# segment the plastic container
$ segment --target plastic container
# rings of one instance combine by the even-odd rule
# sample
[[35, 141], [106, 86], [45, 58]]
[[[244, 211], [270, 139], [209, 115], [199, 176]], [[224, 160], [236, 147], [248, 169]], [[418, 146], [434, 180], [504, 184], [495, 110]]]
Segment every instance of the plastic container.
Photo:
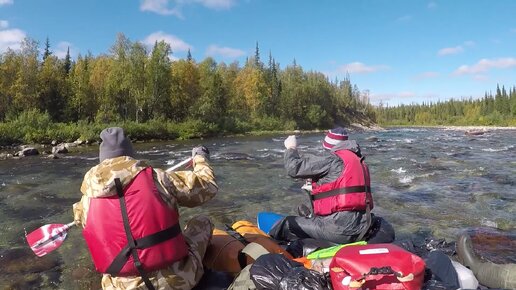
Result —
[[461, 287], [461, 289], [477, 289], [479, 283], [478, 281], [471, 270], [466, 267], [458, 262], [451, 260], [453, 261], [451, 261], [458, 275], [459, 283]]

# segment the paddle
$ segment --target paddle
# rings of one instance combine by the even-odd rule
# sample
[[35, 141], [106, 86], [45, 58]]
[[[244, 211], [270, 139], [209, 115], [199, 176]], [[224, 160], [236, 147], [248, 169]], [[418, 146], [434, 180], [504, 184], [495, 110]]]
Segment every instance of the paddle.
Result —
[[[26, 239], [32, 251], [39, 257], [41, 257], [55, 250], [60, 247], [63, 242], [66, 238], [68, 231], [71, 227], [75, 225], [75, 221], [67, 224], [48, 224], [41, 227], [33, 231], [29, 234], [25, 233]], [[167, 169], [166, 172], [170, 172], [183, 166], [189, 167], [192, 161], [191, 157]]]
[[167, 169], [166, 168], [166, 172], [170, 172], [182, 167], [185, 166], [186, 169], [192, 165], [192, 158], [190, 157], [181, 162]]
[[31, 249], [37, 256], [41, 257], [51, 252], [61, 246], [67, 235], [68, 231], [71, 227], [75, 225], [75, 222], [72, 222], [68, 224], [48, 224], [41, 227], [26, 235], [27, 241]]

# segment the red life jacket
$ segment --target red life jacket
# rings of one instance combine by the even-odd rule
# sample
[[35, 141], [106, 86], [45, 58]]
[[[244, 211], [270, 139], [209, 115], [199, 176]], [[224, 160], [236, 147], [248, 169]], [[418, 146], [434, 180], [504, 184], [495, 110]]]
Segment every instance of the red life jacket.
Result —
[[335, 181], [323, 184], [318, 184], [312, 181], [312, 188], [311, 197], [315, 214], [324, 216], [341, 211], [354, 211], [369, 210], [373, 209], [373, 201], [371, 193], [369, 171], [367, 165], [353, 152], [349, 150], [339, 150], [334, 153], [344, 161], [344, 169]]
[[118, 196], [91, 198], [86, 224], [83, 233], [97, 271], [103, 273], [108, 273], [114, 276], [133, 276], [138, 275], [145, 276], [144, 273], [164, 268], [185, 257], [189, 251], [181, 231], [177, 209], [170, 209], [161, 198], [154, 182], [152, 167], [142, 170], [123, 190], [119, 179], [115, 179], [117, 186]]

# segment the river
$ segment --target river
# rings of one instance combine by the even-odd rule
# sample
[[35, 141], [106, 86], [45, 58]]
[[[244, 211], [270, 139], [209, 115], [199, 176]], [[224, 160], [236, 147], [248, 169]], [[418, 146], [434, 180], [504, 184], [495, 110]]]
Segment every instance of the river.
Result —
[[[464, 230], [484, 237], [485, 244], [476, 248], [485, 256], [497, 262], [516, 262], [516, 130], [492, 130], [478, 136], [466, 136], [462, 130], [428, 128], [394, 128], [380, 131], [353, 132], [350, 138], [358, 140], [370, 168], [375, 206], [373, 212], [393, 223], [397, 239], [437, 237], [453, 242]], [[89, 146], [54, 160], [38, 156], [0, 161], [0, 289], [100, 289], [99, 274], [95, 273], [80, 230], [72, 228], [67, 239], [59, 249], [39, 259], [30, 250], [24, 238], [24, 230], [28, 232], [48, 223], [67, 223], [72, 221], [72, 204], [80, 199], [79, 189], [84, 173], [98, 162], [98, 146]], [[216, 174], [220, 192], [215, 198], [199, 208], [181, 210], [183, 220], [195, 214], [203, 213], [211, 217], [217, 227], [243, 219], [255, 222], [257, 211], [272, 211], [285, 214], [295, 214], [296, 205], [308, 198], [300, 188], [304, 181], [288, 178], [283, 167], [284, 135], [257, 136], [166, 142], [138, 143], [134, 145], [139, 158], [149, 160], [152, 166], [166, 168], [190, 156], [192, 146], [202, 143], [211, 150], [211, 162]], [[324, 133], [298, 134], [298, 148], [302, 154], [316, 154], [322, 151], [321, 140]]]

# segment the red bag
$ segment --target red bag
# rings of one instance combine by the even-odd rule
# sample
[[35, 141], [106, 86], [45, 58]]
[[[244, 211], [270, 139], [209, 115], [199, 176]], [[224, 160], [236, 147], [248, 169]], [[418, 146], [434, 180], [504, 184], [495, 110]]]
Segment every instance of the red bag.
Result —
[[393, 244], [373, 244], [369, 245], [361, 245], [345, 247], [338, 251], [333, 258], [330, 264], [330, 274], [332, 285], [334, 290], [360, 289], [404, 289], [417, 290], [422, 288], [423, 281], [424, 277], [425, 263], [421, 258]]

